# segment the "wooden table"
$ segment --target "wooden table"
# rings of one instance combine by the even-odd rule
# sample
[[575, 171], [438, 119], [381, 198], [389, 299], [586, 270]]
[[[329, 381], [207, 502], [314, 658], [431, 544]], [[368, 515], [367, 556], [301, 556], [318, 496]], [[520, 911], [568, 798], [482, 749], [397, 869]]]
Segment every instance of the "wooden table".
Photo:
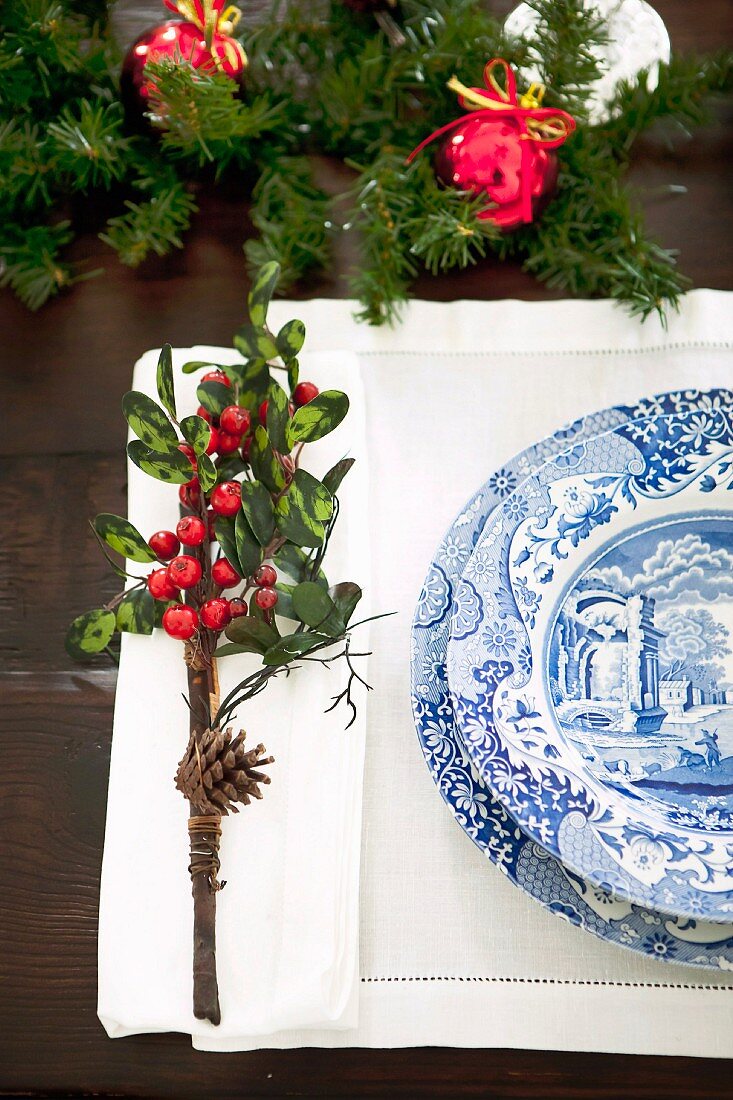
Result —
[[[86, 527], [86, 516], [125, 509], [125, 475], [120, 397], [129, 385], [132, 363], [145, 350], [161, 342], [227, 344], [243, 316], [246, 287], [241, 241], [247, 218], [239, 201], [226, 194], [207, 194], [184, 251], [136, 272], [121, 268], [93, 235], [96, 210], [89, 214], [89, 231], [74, 246], [75, 257], [108, 268], [105, 276], [82, 285], [33, 316], [6, 293], [0, 300], [0, 359], [3, 387], [2, 484], [3, 519], [0, 543], [0, 682], [3, 702], [0, 714], [0, 1092], [39, 1095], [89, 1094], [169, 1097], [302, 1096], [701, 1097], [733, 1096], [730, 1064], [715, 1061], [501, 1050], [310, 1050], [210, 1056], [194, 1052], [185, 1037], [168, 1035], [109, 1041], [96, 1018], [96, 925], [115, 674], [102, 666], [80, 671], [64, 655], [63, 636], [69, 618], [113, 594], [114, 582]], [[633, 179], [640, 187], [650, 226], [665, 245], [680, 249], [680, 262], [698, 286], [733, 289], [731, 239], [733, 139], [722, 110], [713, 124], [690, 140], [680, 138], [669, 148], [649, 139], [634, 160]], [[513, 266], [488, 263], [458, 277], [420, 280], [416, 293], [432, 299], [552, 296]], [[713, 49], [731, 40], [731, 0], [657, 0], [678, 49]], [[345, 273], [355, 258], [340, 251], [331, 276], [309, 284], [313, 296], [345, 295]], [[340, 183], [337, 166], [323, 163], [321, 173], [335, 187]], [[670, 197], [661, 190], [670, 182], [687, 189]]]

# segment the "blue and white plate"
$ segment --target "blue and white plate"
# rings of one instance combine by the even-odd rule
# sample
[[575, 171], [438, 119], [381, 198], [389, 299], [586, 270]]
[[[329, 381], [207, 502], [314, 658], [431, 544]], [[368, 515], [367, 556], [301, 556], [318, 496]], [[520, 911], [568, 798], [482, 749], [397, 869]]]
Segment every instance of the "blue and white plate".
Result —
[[[552, 455], [608, 428], [653, 411], [661, 413], [708, 407], [711, 399], [694, 391], [656, 399], [633, 408], [614, 409], [590, 416], [520, 454], [490, 478], [468, 502], [443, 539], [428, 572], [414, 620], [412, 638], [412, 701], [418, 737], [428, 766], [442, 796], [462, 829], [507, 877], [551, 912], [605, 939], [654, 958], [710, 968], [730, 969], [733, 965], [733, 937], [719, 925], [698, 921], [682, 921], [618, 899], [567, 871], [558, 860], [526, 836], [490, 792], [468, 760], [456, 732], [445, 667], [452, 591], [490, 513], [521, 481]], [[724, 394], [722, 400], [733, 401], [733, 395]]]
[[479, 772], [523, 830], [574, 873], [620, 898], [690, 919], [730, 922], [733, 912], [733, 694], [733, 651], [730, 644], [733, 620], [733, 410], [719, 394], [695, 412], [638, 418], [592, 439], [581, 440], [548, 461], [500, 504], [484, 527], [455, 596], [446, 664], [459, 734]]

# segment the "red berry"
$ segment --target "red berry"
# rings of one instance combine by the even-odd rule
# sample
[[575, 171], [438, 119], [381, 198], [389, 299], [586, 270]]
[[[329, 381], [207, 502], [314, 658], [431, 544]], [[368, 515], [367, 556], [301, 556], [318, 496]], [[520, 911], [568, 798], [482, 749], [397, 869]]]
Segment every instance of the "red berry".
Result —
[[266, 611], [272, 609], [278, 601], [278, 593], [272, 588], [261, 588], [256, 593], [254, 598], [259, 608]]
[[277, 580], [277, 572], [271, 565], [262, 565], [257, 570], [254, 575], [255, 584], [262, 588], [270, 588], [274, 586]]
[[241, 500], [241, 488], [239, 483], [235, 481], [228, 481], [216, 485], [212, 491], [210, 503], [213, 510], [217, 515], [226, 516], [234, 516], [239, 511]]
[[198, 516], [186, 516], [179, 521], [176, 528], [176, 532], [181, 543], [185, 546], [193, 547], [201, 545], [205, 540], [207, 533], [207, 526]]
[[179, 591], [168, 577], [166, 568], [160, 568], [152, 571], [147, 578], [147, 588], [153, 598], [159, 600], [167, 600], [176, 599], [179, 595]]
[[312, 382], [301, 382], [296, 385], [292, 395], [295, 405], [300, 407], [306, 404], [315, 398], [319, 394], [319, 390]]
[[246, 616], [248, 613], [248, 608], [247, 603], [244, 599], [238, 598], [229, 599], [229, 607], [230, 615], [232, 619], [239, 617]]
[[219, 430], [218, 435], [217, 450], [220, 455], [226, 455], [235, 452], [239, 447], [241, 440], [241, 436], [237, 435], [233, 435], [223, 430]]
[[244, 439], [241, 451], [241, 456], [244, 462], [248, 463], [250, 459], [250, 455], [252, 443], [252, 436], [248, 436]]
[[179, 487], [179, 501], [186, 507], [193, 509], [197, 509], [200, 504], [201, 497], [198, 479], [194, 478], [192, 481]]
[[174, 533], [168, 530], [162, 530], [153, 534], [148, 541], [149, 546], [160, 560], [167, 561], [178, 553], [180, 546], [179, 541]]
[[220, 423], [223, 430], [233, 435], [241, 436], [249, 430], [251, 419], [248, 410], [237, 405], [231, 405], [224, 408], [220, 416]]
[[177, 604], [165, 610], [162, 619], [163, 628], [170, 636], [182, 640], [187, 640], [191, 638], [198, 628], [199, 618], [195, 609], [184, 604]]
[[231, 383], [225, 372], [218, 370], [214, 370], [209, 372], [208, 372], [202, 376], [202, 381], [213, 381], [218, 382], [230, 388], [231, 388]]
[[177, 588], [189, 589], [195, 586], [200, 581], [202, 574], [202, 567], [198, 560], [190, 555], [181, 555], [172, 559], [167, 568], [168, 577]]
[[209, 423], [213, 422], [212, 421], [212, 414], [206, 409], [202, 406], [198, 406], [196, 415], [197, 415]]
[[260, 404], [258, 412], [258, 417], [260, 424], [266, 428], [267, 418], [268, 400], [266, 399]]
[[220, 597], [216, 597], [205, 602], [200, 609], [200, 615], [202, 623], [211, 630], [220, 631], [230, 622], [231, 616], [228, 599]]
[[194, 449], [186, 442], [178, 444], [178, 450], [189, 458], [194, 469], [196, 468], [196, 455]]
[[205, 452], [208, 455], [215, 453], [218, 449], [219, 436], [218, 429], [212, 426], [210, 432], [210, 437]]
[[236, 586], [242, 579], [240, 575], [232, 566], [226, 558], [221, 558], [212, 565], [212, 578], [215, 584], [223, 588], [230, 588]]

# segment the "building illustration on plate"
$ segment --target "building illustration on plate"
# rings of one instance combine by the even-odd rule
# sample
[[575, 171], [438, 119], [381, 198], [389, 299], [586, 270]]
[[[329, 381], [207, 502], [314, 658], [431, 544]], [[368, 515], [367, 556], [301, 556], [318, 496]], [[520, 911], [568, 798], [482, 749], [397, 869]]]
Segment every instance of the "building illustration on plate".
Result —
[[660, 684], [659, 647], [663, 636], [654, 623], [655, 600], [642, 594], [623, 596], [606, 587], [581, 582], [568, 595], [557, 621], [550, 657], [550, 677], [555, 689], [557, 711], [564, 724], [642, 732], [658, 731], [669, 712], [663, 704], [669, 700], [668, 684]]

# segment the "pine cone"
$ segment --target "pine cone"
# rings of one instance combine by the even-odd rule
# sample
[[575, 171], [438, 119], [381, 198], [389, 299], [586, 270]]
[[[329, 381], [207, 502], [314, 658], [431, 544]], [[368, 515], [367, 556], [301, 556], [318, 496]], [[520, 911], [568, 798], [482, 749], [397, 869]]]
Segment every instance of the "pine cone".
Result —
[[236, 801], [249, 805], [251, 797], [262, 798], [259, 783], [270, 784], [269, 776], [255, 769], [273, 762], [273, 757], [263, 757], [266, 748], [261, 744], [250, 750], [243, 748], [246, 735], [243, 730], [233, 739], [231, 727], [225, 731], [206, 729], [197, 745], [193, 736], [191, 736], [184, 756], [179, 765], [175, 780], [176, 786], [190, 802], [204, 814], [220, 814], [237, 813]]

